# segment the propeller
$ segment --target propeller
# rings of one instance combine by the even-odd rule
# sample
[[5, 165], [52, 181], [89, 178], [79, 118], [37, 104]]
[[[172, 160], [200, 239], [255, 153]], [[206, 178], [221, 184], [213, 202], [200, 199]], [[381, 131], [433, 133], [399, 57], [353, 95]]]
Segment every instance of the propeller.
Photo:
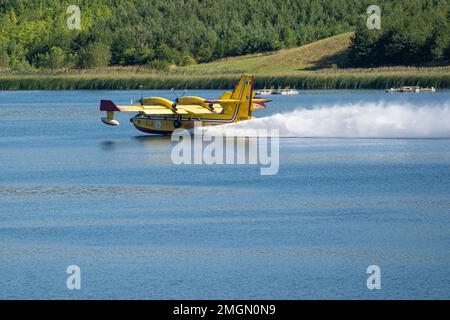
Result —
[[131, 99], [131, 104], [134, 104], [139, 103], [142, 107], [143, 105], [143, 98], [144, 100], [143, 95], [143, 85], [139, 85], [140, 92], [141, 94], [141, 98], [139, 100], [135, 100]]
[[[171, 88], [170, 91], [174, 97], [174, 100], [177, 101], [178, 101], [178, 100], [180, 96], [179, 94], [178, 96], [174, 88]], [[183, 91], [183, 95], [184, 95], [188, 92], [187, 91], [185, 88]]]
[[143, 86], [142, 83], [139, 87], [141, 91], [141, 99], [139, 101], [142, 107], [143, 103], [143, 98], [144, 100], [143, 95], [143, 93], [142, 88], [143, 90]]

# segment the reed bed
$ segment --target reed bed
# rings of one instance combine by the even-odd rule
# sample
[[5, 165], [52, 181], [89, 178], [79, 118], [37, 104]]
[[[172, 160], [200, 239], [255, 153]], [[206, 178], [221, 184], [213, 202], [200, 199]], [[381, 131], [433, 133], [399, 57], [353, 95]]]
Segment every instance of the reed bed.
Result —
[[[117, 90], [138, 89], [141, 85], [146, 89], [225, 89], [233, 87], [240, 74], [210, 75], [195, 75], [181, 74], [177, 75], [163, 74], [107, 74], [64, 73], [60, 74], [0, 74], [0, 90]], [[408, 85], [416, 85], [424, 87], [450, 88], [450, 73], [444, 72], [425, 72], [421, 74], [401, 71], [378, 72], [374, 71], [369, 73], [359, 72], [323, 72], [306, 71], [293, 74], [283, 74], [275, 75], [255, 74], [255, 88], [284, 88], [288, 87], [302, 89], [383, 89]]]

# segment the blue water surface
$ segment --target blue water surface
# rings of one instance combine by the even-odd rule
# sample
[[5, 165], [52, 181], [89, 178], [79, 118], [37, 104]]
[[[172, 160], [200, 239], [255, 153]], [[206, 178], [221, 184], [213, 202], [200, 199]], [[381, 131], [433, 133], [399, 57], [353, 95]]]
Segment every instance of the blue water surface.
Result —
[[[0, 91], [0, 299], [374, 299], [450, 299], [450, 139], [401, 139], [281, 138], [280, 143], [280, 166], [278, 175], [261, 176], [259, 165], [173, 165], [170, 156], [172, 145], [169, 137], [147, 136], [135, 130], [128, 121], [129, 114], [117, 115], [122, 124], [118, 127], [105, 126], [100, 121], [97, 102], [104, 97], [123, 105], [140, 96], [139, 91]], [[381, 91], [306, 91], [297, 96], [274, 96], [269, 108], [258, 111], [258, 117], [291, 111], [296, 108], [378, 102], [390, 104], [441, 105], [450, 101], [450, 91], [442, 91], [432, 94], [387, 94]], [[68, 265], [78, 265], [81, 269], [81, 290], [68, 290], [66, 285]], [[369, 290], [366, 285], [368, 265], [378, 265], [381, 269], [381, 290]], [[188, 94], [212, 98], [220, 96], [221, 91], [193, 91]], [[168, 91], [145, 91], [145, 95], [161, 95], [173, 99]]]

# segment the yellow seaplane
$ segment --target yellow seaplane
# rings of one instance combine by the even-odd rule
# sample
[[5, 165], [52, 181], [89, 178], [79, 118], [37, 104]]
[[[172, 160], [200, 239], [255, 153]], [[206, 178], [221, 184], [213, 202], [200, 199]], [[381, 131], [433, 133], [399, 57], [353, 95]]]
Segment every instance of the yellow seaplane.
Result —
[[102, 118], [102, 122], [108, 125], [119, 126], [119, 121], [114, 118], [114, 112], [139, 112], [129, 120], [137, 129], [143, 132], [153, 134], [171, 134], [175, 129], [182, 128], [189, 130], [194, 128], [194, 122], [199, 123], [204, 126], [227, 124], [255, 118], [251, 115], [255, 109], [265, 108], [265, 103], [272, 101], [256, 97], [253, 91], [253, 75], [243, 75], [232, 92], [226, 92], [218, 99], [210, 100], [194, 96], [185, 96], [177, 98], [174, 102], [161, 97], [155, 97], [141, 98], [138, 103], [127, 106], [117, 106], [110, 100], [101, 100], [100, 105], [100, 111], [106, 111], [106, 117]]

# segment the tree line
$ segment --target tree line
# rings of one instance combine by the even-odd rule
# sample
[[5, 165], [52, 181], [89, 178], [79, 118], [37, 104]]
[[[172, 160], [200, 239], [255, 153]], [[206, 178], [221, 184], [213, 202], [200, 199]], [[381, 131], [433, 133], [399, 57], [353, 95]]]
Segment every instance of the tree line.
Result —
[[[183, 66], [206, 62], [225, 57], [270, 51], [298, 46], [340, 33], [357, 30], [349, 53], [350, 60], [355, 66], [377, 65], [389, 63], [407, 64], [446, 59], [448, 54], [449, 34], [449, 0], [416, 0], [378, 1], [382, 11], [382, 30], [368, 30], [365, 24], [367, 18], [366, 9], [373, 1], [343, 0], [211, 0], [62, 0], [0, 0], [0, 68], [23, 70], [34, 68], [50, 69], [69, 68], [85, 69], [113, 65], [147, 65], [155, 69], [166, 69], [170, 65]], [[78, 5], [81, 11], [81, 30], [67, 28], [67, 20], [70, 15], [66, 11], [70, 5]]]
[[394, 65], [430, 65], [442, 63], [450, 64], [450, 0], [409, 0], [407, 1], [383, 1], [381, 16], [381, 29], [371, 29], [367, 28], [367, 16], [360, 16], [356, 24], [356, 31], [349, 52], [348, 66], [367, 67]]

